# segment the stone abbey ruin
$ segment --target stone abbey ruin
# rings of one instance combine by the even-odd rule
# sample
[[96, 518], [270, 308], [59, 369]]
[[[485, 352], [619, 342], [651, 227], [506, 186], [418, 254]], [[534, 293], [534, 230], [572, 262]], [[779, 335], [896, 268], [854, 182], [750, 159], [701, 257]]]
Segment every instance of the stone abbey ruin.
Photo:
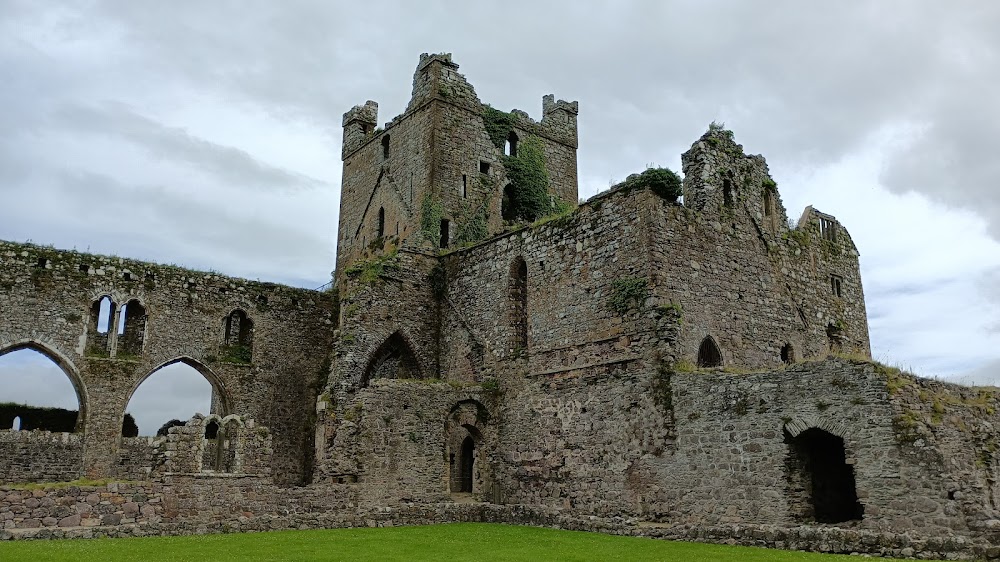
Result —
[[[1000, 557], [1000, 418], [997, 392], [922, 379], [872, 362], [857, 250], [843, 224], [810, 206], [792, 226], [762, 156], [746, 155], [728, 131], [714, 125], [683, 154], [683, 180], [667, 170], [648, 170], [577, 206], [577, 104], [544, 96], [541, 120], [484, 105], [448, 55], [422, 55], [413, 78], [412, 98], [402, 114], [378, 129], [377, 103], [368, 101], [343, 115], [343, 180], [334, 289], [313, 291], [130, 260], [0, 241], [0, 354], [30, 348], [54, 360], [73, 383], [80, 405], [76, 421], [57, 429], [0, 430], [0, 538], [90, 537], [470, 521], [496, 521], [671, 538], [903, 556]], [[213, 386], [212, 410], [151, 438], [122, 430], [126, 404], [139, 384], [162, 366], [180, 362], [196, 368]], [[102, 310], [111, 310], [110, 324], [123, 330], [100, 330]], [[72, 482], [59, 487], [24, 487], [28, 482]], [[10, 428], [16, 412], [3, 410], [0, 427]], [[71, 484], [82, 477], [111, 481], [100, 485]]]

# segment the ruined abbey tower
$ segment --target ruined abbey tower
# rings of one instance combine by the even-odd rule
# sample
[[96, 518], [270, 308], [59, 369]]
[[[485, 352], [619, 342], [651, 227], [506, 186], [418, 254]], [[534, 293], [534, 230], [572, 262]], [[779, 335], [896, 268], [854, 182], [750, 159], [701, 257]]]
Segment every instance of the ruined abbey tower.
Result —
[[[96, 526], [109, 535], [420, 523], [469, 520], [548, 525], [654, 536], [881, 554], [999, 555], [997, 395], [923, 379], [872, 362], [857, 247], [834, 216], [810, 207], [790, 221], [763, 156], [745, 154], [732, 132], [714, 125], [682, 155], [682, 177], [664, 169], [641, 172], [580, 204], [577, 178], [578, 104], [543, 96], [540, 118], [484, 105], [448, 54], [421, 55], [405, 112], [380, 126], [377, 103], [368, 101], [343, 115], [343, 179], [334, 288], [316, 292], [157, 265], [12, 243], [0, 243], [0, 353], [28, 347], [52, 357], [74, 382], [81, 404], [75, 432], [13, 431], [0, 433], [0, 481], [7, 483], [98, 477], [129, 480], [100, 491], [122, 501], [56, 513], [95, 491], [69, 487], [49, 511], [25, 507], [34, 496], [0, 486], [0, 536], [88, 536]], [[154, 439], [122, 435], [123, 410], [136, 386], [158, 368], [179, 361], [195, 367], [214, 385], [213, 409]], [[104, 298], [127, 329], [105, 335], [95, 328]]]

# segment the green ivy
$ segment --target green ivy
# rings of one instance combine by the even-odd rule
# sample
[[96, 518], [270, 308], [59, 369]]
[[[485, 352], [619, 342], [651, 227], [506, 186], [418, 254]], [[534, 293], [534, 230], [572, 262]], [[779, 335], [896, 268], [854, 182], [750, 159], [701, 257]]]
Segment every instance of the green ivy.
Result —
[[498, 149], [503, 150], [510, 133], [513, 131], [516, 121], [516, 117], [511, 113], [500, 111], [488, 105], [484, 105], [482, 116], [486, 131], [492, 142]]
[[345, 270], [345, 274], [349, 277], [358, 279], [362, 284], [370, 284], [375, 282], [388, 270], [390, 271], [398, 269], [397, 257], [399, 251], [395, 250], [391, 252], [369, 260], [365, 260], [356, 262]]
[[658, 196], [671, 202], [675, 202], [682, 194], [682, 181], [679, 175], [667, 168], [649, 168], [639, 174], [632, 174], [624, 181], [616, 185], [611, 189], [620, 189], [629, 192], [636, 190], [649, 188]]
[[519, 144], [516, 156], [503, 156], [503, 163], [506, 170], [509, 185], [504, 191], [505, 206], [508, 210], [504, 214], [507, 219], [533, 221], [550, 213], [553, 207], [548, 191], [549, 180], [541, 138], [531, 135]]
[[467, 221], [459, 227], [455, 240], [456, 245], [461, 246], [466, 245], [470, 245], [485, 239], [488, 235], [488, 214], [485, 206]]
[[612, 282], [612, 294], [609, 303], [610, 308], [620, 314], [626, 314], [634, 304], [642, 304], [649, 295], [648, 282], [647, 278], [629, 277], [623, 277]]
[[425, 237], [435, 248], [439, 247], [440, 241], [439, 237], [441, 221], [443, 217], [443, 208], [441, 204], [429, 194], [424, 197], [421, 206], [421, 231]]
[[225, 345], [220, 348], [220, 359], [224, 362], [240, 364], [250, 364], [252, 359], [252, 351], [250, 347], [246, 345], [234, 344], [236, 345]]

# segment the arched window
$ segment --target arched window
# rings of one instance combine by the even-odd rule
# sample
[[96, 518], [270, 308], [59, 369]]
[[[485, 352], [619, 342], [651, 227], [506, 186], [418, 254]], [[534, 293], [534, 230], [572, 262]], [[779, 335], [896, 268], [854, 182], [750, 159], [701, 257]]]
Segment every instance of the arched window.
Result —
[[710, 336], [706, 336], [702, 341], [699, 348], [697, 366], [704, 368], [718, 367], [722, 365], [723, 361], [722, 355], [714, 339]]
[[525, 351], [528, 347], [528, 324], [527, 295], [528, 291], [527, 280], [527, 266], [525, 261], [522, 257], [518, 257], [511, 264], [509, 275], [509, 283], [508, 302], [512, 335], [511, 346], [513, 354]]
[[221, 359], [227, 362], [249, 364], [252, 360], [253, 332], [253, 322], [243, 310], [236, 309], [227, 316], [225, 323], [225, 336]]
[[91, 356], [106, 357], [110, 355], [111, 330], [114, 325], [113, 318], [116, 307], [110, 296], [103, 296], [92, 304], [90, 312], [90, 320], [88, 324], [86, 354]]
[[222, 437], [222, 431], [217, 416], [211, 416], [203, 420], [207, 422], [204, 426], [204, 437], [202, 445], [201, 471], [220, 471], [222, 462], [222, 452], [220, 444]]
[[382, 238], [385, 234], [385, 212], [384, 207], [380, 207], [378, 212], [377, 223], [377, 237]]
[[387, 134], [382, 137], [381, 143], [382, 145], [382, 154], [384, 160], [388, 159], [390, 155], [390, 136]]
[[506, 140], [504, 150], [504, 154], [512, 157], [517, 155], [517, 149], [518, 137], [514, 131], [511, 131], [508, 136]]
[[785, 441], [789, 446], [788, 458], [786, 462], [789, 487], [795, 497], [789, 503], [798, 519], [823, 523], [839, 523], [863, 518], [864, 508], [858, 499], [853, 465], [847, 463], [844, 439], [818, 428], [810, 428], [792, 438], [786, 431]]
[[[208, 368], [194, 360], [183, 358], [161, 365], [144, 378], [129, 398], [125, 411], [134, 418], [141, 436], [166, 435], [170, 427], [183, 425], [197, 413], [207, 414], [212, 413], [222, 415], [228, 413], [229, 401], [214, 375]], [[208, 438], [210, 431], [206, 424], [204, 437]]]
[[14, 431], [20, 431], [21, 429], [21, 420], [20, 416], [15, 416], [13, 420], [12, 421], [11, 430]]
[[204, 438], [206, 439], [213, 440], [217, 438], [219, 431], [219, 425], [217, 421], [213, 420], [206, 425], [205, 428]]
[[398, 331], [387, 337], [385, 342], [373, 353], [363, 377], [362, 386], [366, 386], [371, 380], [379, 378], [400, 379], [417, 379], [422, 378], [419, 367], [411, 347]]
[[137, 357], [142, 354], [147, 316], [145, 308], [138, 300], [134, 299], [122, 306], [119, 317], [118, 336], [119, 334], [116, 356], [120, 358]]
[[789, 343], [784, 345], [781, 349], [781, 354], [780, 354], [782, 362], [788, 364], [795, 363], [795, 355], [793, 346]]

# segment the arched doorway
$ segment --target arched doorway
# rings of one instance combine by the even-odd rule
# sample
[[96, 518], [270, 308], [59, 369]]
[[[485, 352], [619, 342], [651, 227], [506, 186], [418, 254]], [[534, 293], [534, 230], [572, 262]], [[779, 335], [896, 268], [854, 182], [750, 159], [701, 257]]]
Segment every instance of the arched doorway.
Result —
[[473, 489], [473, 483], [475, 451], [475, 444], [471, 435], [464, 439], [461, 448], [459, 492], [468, 493], [472, 493]]
[[853, 465], [847, 463], [844, 439], [819, 428], [810, 428], [793, 437], [786, 432], [786, 439], [789, 449], [786, 465], [789, 489], [789, 507], [793, 517], [805, 521], [815, 521], [821, 523], [837, 523], [862, 519], [864, 508], [858, 499]]
[[702, 341], [699, 348], [697, 366], [704, 368], [717, 367], [722, 366], [723, 360], [721, 352], [714, 339], [710, 336], [706, 336]]

